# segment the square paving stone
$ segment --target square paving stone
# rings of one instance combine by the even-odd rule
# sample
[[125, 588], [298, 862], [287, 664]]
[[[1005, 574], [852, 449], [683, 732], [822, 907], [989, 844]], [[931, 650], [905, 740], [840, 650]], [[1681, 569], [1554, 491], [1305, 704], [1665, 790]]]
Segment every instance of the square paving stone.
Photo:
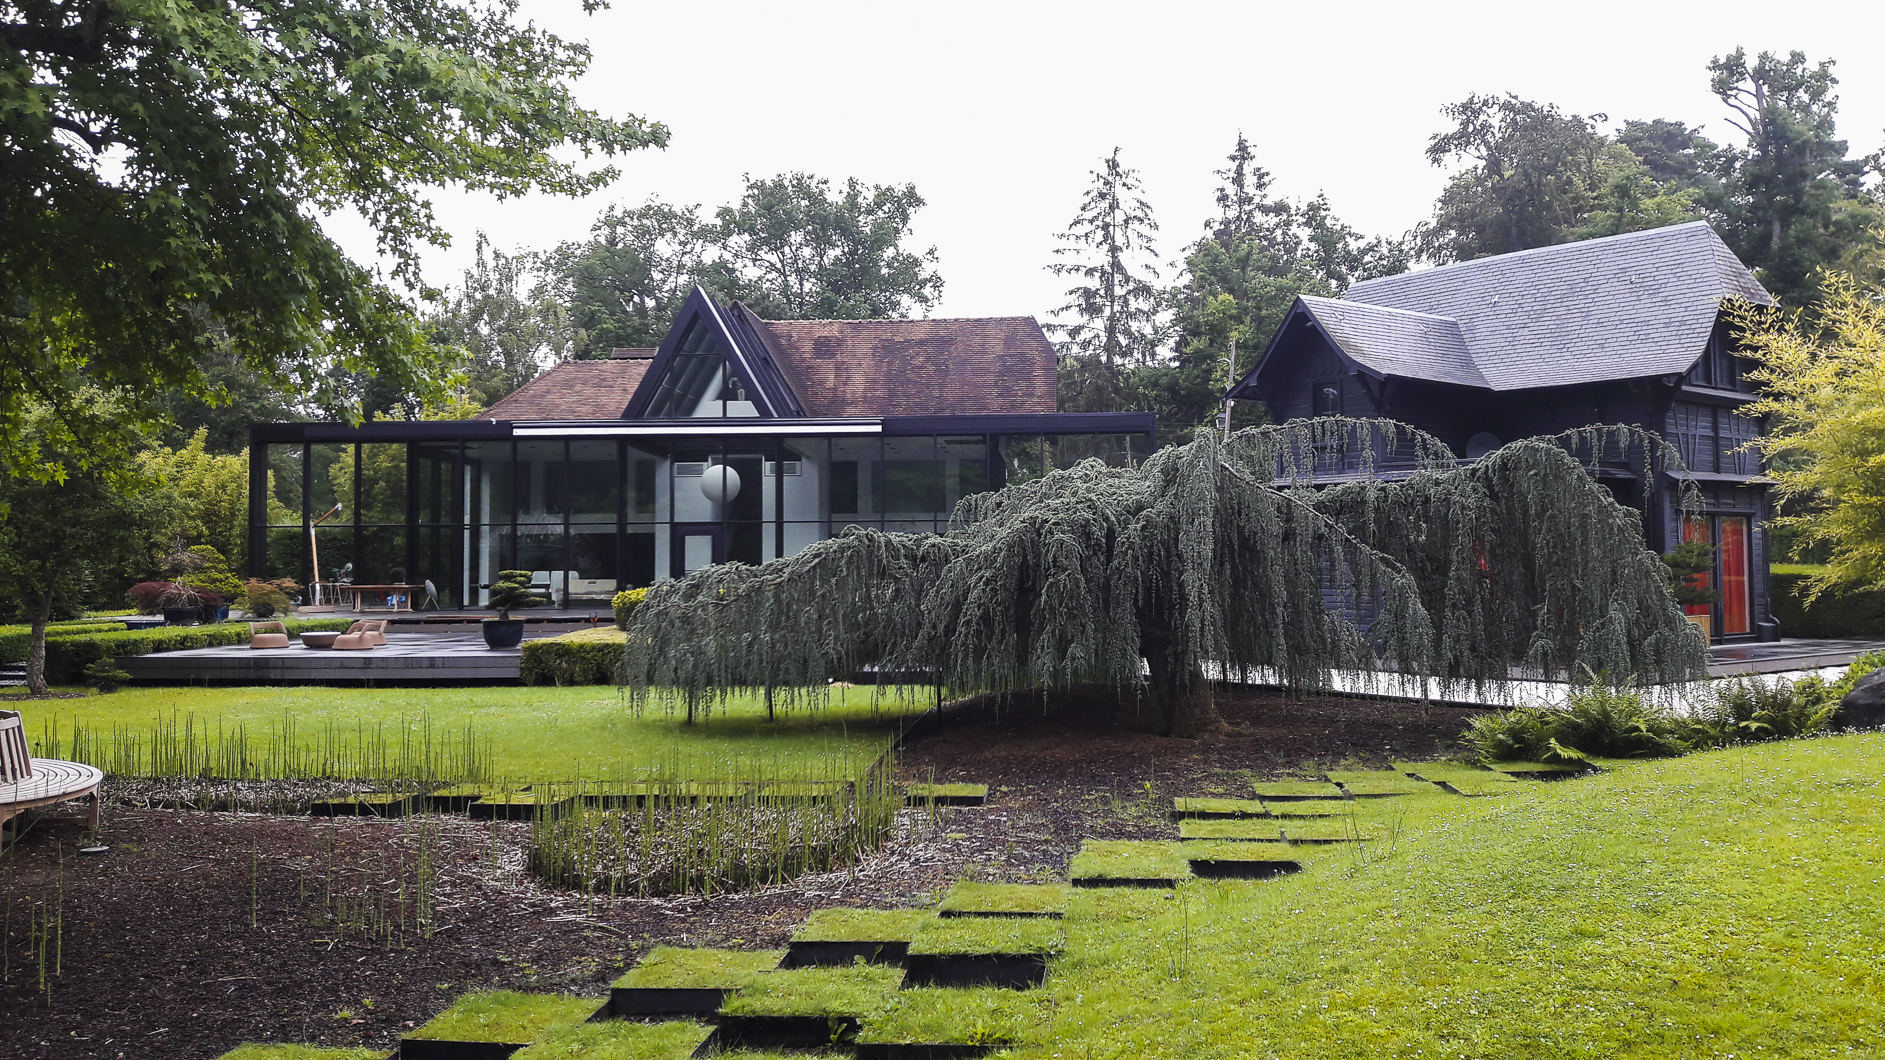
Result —
[[1179, 819], [1244, 818], [1267, 816], [1267, 812], [1262, 801], [1224, 798], [1180, 797], [1173, 800], [1172, 818]]
[[1325, 781], [1271, 781], [1255, 783], [1252, 787], [1257, 797], [1266, 803], [1281, 801], [1312, 800], [1324, 799], [1329, 800], [1347, 799], [1347, 795], [1335, 784]]
[[1038, 917], [1057, 918], [1064, 914], [1068, 898], [1068, 887], [1062, 884], [1024, 884], [957, 881], [946, 894], [939, 908], [941, 917]]
[[1283, 837], [1283, 824], [1276, 820], [1186, 820], [1179, 823], [1181, 840], [1206, 839], [1280, 842]]

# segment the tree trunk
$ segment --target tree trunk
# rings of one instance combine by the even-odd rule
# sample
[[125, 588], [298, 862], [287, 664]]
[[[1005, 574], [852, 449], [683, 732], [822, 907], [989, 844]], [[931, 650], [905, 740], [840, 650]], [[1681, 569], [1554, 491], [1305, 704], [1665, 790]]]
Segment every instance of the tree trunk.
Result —
[[46, 655], [46, 631], [49, 619], [50, 602], [43, 606], [35, 606], [30, 614], [31, 630], [29, 648], [26, 661], [26, 688], [30, 695], [45, 695], [48, 691], [45, 673]]
[[1166, 724], [1165, 735], [1179, 738], [1194, 739], [1220, 729], [1223, 723], [1216, 711], [1209, 683], [1198, 665], [1185, 666], [1174, 659], [1172, 653], [1157, 643], [1161, 638], [1147, 638], [1151, 641], [1145, 654], [1149, 672], [1149, 681], [1155, 701], [1164, 715]]

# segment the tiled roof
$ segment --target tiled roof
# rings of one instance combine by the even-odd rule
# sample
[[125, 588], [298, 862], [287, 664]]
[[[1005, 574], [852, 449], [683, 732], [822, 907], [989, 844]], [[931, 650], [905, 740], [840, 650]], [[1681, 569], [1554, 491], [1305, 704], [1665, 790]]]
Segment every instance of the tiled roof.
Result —
[[1351, 359], [1383, 375], [1433, 380], [1482, 387], [1489, 384], [1474, 362], [1457, 321], [1451, 318], [1323, 297], [1301, 296], [1300, 301], [1326, 333]]
[[482, 418], [518, 421], [549, 420], [596, 420], [620, 418], [630, 398], [651, 364], [647, 359], [609, 359], [605, 360], [572, 360], [555, 365], [490, 407]]
[[966, 319], [765, 321], [762, 329], [774, 355], [809, 416], [954, 415], [1048, 413], [1056, 412], [1056, 353], [1037, 322], [1029, 316]]
[[[1505, 390], [1682, 373], [1703, 353], [1723, 301], [1733, 296], [1768, 305], [1772, 298], [1704, 221], [1691, 223], [1497, 256], [1358, 283], [1349, 289], [1343, 300], [1455, 320], [1471, 365], [1492, 390]], [[1337, 339], [1355, 361], [1393, 374], [1458, 383], [1466, 363], [1430, 329], [1390, 323], [1387, 317], [1368, 317], [1348, 326], [1351, 343]], [[1320, 320], [1328, 310], [1310, 306]]]

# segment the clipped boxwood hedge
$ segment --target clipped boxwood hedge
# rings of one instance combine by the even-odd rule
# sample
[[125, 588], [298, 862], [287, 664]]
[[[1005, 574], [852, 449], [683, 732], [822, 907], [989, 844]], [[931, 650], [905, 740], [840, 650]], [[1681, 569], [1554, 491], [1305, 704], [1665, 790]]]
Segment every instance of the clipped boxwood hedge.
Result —
[[1772, 607], [1782, 635], [1791, 638], [1827, 638], [1877, 636], [1885, 635], [1885, 590], [1869, 589], [1825, 592], [1809, 606], [1803, 602], [1803, 586], [1811, 575], [1811, 568], [1776, 568], [1771, 574]]
[[[119, 658], [170, 651], [244, 644], [250, 639], [250, 626], [245, 621], [200, 626], [162, 627], [144, 630], [121, 630], [96, 634], [49, 637], [47, 641], [46, 676], [50, 684], [77, 684], [89, 663], [106, 657]], [[353, 619], [288, 620], [283, 624], [292, 633], [314, 630], [343, 631], [352, 625]]]
[[[0, 663], [17, 664], [25, 661], [30, 647], [31, 627], [24, 625], [0, 626]], [[122, 623], [76, 622], [49, 623], [46, 632], [48, 639], [73, 635], [85, 635], [126, 630], [127, 626]]]
[[611, 627], [599, 627], [527, 642], [522, 647], [521, 676], [526, 685], [582, 685], [615, 684], [618, 664], [623, 653], [626, 636], [621, 630]]

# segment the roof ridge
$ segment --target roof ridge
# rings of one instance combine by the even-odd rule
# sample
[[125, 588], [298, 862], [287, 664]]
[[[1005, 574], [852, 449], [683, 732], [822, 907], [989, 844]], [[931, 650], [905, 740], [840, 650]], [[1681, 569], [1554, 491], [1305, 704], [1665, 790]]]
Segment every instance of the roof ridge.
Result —
[[976, 317], [867, 318], [806, 318], [779, 320], [759, 317], [754, 313], [754, 319], [763, 320], [767, 325], [824, 324], [868, 325], [893, 325], [923, 323], [941, 324], [1004, 321], [1033, 321], [1038, 323], [1037, 318], [1031, 315], [1015, 315]]
[[1346, 290], [1351, 291], [1379, 284], [1384, 284], [1414, 276], [1429, 276], [1440, 272], [1464, 270], [1494, 262], [1503, 262], [1519, 258], [1572, 252], [1573, 248], [1580, 249], [1666, 235], [1681, 230], [1706, 229], [1720, 242], [1719, 234], [1714, 232], [1708, 221], [1699, 219], [1691, 221], [1599, 237], [1524, 249], [1435, 266], [1415, 272], [1407, 272], [1355, 282]]
[[1353, 307], [1433, 320], [1460, 326], [1461, 322], [1457, 317], [1428, 313], [1379, 304], [1325, 296], [1309, 295], [1297, 296], [1306, 302], [1323, 303], [1348, 308]]

